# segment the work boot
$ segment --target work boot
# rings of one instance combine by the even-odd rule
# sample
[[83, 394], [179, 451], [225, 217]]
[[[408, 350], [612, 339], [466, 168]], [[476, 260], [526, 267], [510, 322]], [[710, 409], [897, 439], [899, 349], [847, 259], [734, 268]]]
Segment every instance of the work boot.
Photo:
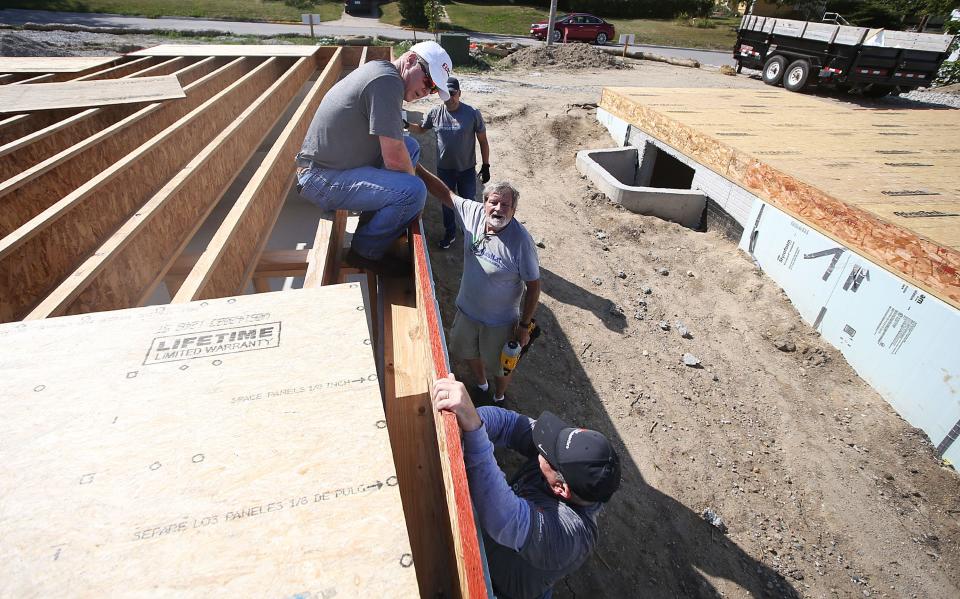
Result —
[[446, 236], [441, 240], [437, 242], [437, 247], [442, 250], [445, 250], [450, 248], [456, 239], [456, 235], [455, 234], [451, 236]]
[[412, 268], [411, 263], [391, 255], [386, 255], [377, 261], [360, 255], [351, 248], [344, 258], [344, 262], [348, 265], [354, 268], [386, 277], [393, 278], [397, 278], [409, 276], [412, 272]]

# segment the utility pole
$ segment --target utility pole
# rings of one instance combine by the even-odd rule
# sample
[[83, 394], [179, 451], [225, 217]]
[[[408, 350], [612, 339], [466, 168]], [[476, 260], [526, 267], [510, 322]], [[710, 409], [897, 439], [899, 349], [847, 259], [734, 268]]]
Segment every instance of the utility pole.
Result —
[[553, 40], [552, 39], [554, 30], [554, 26], [556, 18], [557, 0], [551, 0], [550, 10], [548, 22], [548, 27], [546, 33], [546, 41], [547, 47], [551, 46]]

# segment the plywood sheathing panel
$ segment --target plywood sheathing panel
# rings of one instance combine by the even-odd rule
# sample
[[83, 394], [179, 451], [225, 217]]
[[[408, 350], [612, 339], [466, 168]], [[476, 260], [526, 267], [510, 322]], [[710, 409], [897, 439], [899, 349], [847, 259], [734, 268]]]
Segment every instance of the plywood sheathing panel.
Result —
[[[242, 292], [251, 276], [259, 255], [265, 246], [280, 210], [293, 182], [295, 158], [311, 121], [323, 97], [338, 79], [342, 66], [342, 50], [338, 50], [328, 61], [320, 75], [286, 125], [202, 254], [197, 264], [180, 287], [172, 302], [180, 302], [233, 295]], [[317, 66], [313, 56], [303, 64]]]
[[184, 75], [184, 82], [199, 76], [196, 81], [184, 85], [187, 98], [173, 103], [152, 103], [83, 140], [7, 180], [0, 183], [0, 236], [8, 235], [81, 186], [103, 172], [126, 155], [233, 83], [254, 65], [250, 59], [238, 58], [214, 71], [215, 63], [206, 63]]
[[40, 83], [18, 86], [11, 85], [0, 87], [0, 105], [8, 112], [31, 111], [78, 107], [99, 106], [115, 104], [126, 104], [170, 100], [184, 97], [184, 93], [178, 79], [172, 76], [159, 76], [128, 79], [74, 82], [48, 83]]
[[74, 73], [88, 69], [110, 64], [116, 61], [121, 57], [113, 56], [106, 57], [0, 57], [0, 73], [46, 73], [63, 72]]
[[294, 96], [316, 69], [313, 57], [300, 59], [255, 100], [135, 213], [29, 315], [30, 319], [133, 307], [149, 296], [217, 203], [230, 184], [280, 117]]
[[0, 241], [0, 286], [9, 302], [0, 303], [0, 321], [21, 318], [70, 272], [168, 181], [285, 71], [290, 59], [270, 58], [129, 154]]
[[[93, 597], [175, 595], [255, 597], [416, 597], [418, 593], [360, 287], [351, 284], [174, 306], [153, 307], [0, 326], [2, 345], [19, 349], [5, 354], [0, 369], [5, 398], [0, 426], [5, 455], [0, 465], [0, 516], [5, 528], [0, 550], [0, 595], [16, 597], [70, 595]], [[320, 305], [327, 318], [315, 318]]]
[[[24, 137], [0, 146], [0, 181], [4, 181], [24, 171], [55, 154], [71, 146], [132, 114], [144, 106], [134, 104], [127, 104], [100, 108], [90, 108]], [[183, 87], [194, 80], [203, 72], [198, 72], [182, 59], [172, 59], [125, 76], [126, 77], [176, 74]], [[182, 75], [177, 69], [185, 71]]]
[[[960, 114], [957, 110], [889, 108], [836, 103], [780, 90], [719, 90], [706, 94], [694, 89], [604, 88], [600, 106], [762, 198], [768, 202], [954, 306], [960, 308], [960, 246], [957, 242], [960, 208]], [[932, 199], [944, 208], [941, 216], [921, 214]]]
[[240, 56], [279, 57], [303, 57], [314, 56], [320, 47], [304, 45], [257, 45], [177, 44], [165, 44], [129, 53], [128, 56], [215, 56], [236, 57]]

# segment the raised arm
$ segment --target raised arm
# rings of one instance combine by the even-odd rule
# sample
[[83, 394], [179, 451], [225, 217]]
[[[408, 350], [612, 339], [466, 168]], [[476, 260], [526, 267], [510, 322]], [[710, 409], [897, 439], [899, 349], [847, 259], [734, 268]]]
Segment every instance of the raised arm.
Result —
[[426, 185], [428, 192], [435, 197], [440, 200], [441, 203], [449, 208], [454, 209], [453, 199], [452, 201], [453, 194], [445, 184], [437, 177], [422, 166], [418, 164], [416, 170], [416, 174], [423, 180]]

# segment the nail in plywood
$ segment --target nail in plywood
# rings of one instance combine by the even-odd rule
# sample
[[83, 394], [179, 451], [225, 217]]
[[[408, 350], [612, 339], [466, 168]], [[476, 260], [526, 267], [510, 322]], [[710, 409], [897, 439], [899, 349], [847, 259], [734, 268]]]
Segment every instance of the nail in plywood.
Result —
[[301, 58], [256, 99], [133, 215], [70, 276], [32, 311], [28, 318], [45, 318], [52, 315], [81, 313], [132, 307], [149, 295], [216, 205], [221, 196], [279, 118], [297, 92], [315, 70], [314, 58]]
[[208, 245], [194, 269], [181, 286], [173, 301], [180, 302], [231, 295], [241, 292], [249, 280], [293, 182], [294, 158], [301, 145], [310, 122], [324, 95], [336, 82], [342, 67], [342, 52], [338, 49], [289, 121]]
[[[0, 326], [2, 344], [19, 350], [5, 353], [0, 368], [5, 397], [0, 428], [5, 448], [0, 468], [0, 518], [6, 525], [0, 548], [0, 594], [7, 596], [57, 595], [65, 589], [78, 596], [178, 594], [252, 596], [413, 597], [419, 595], [372, 353], [361, 289], [353, 284], [168, 306], [144, 308]], [[323, 306], [326, 318], [316, 319], [316, 306]]]
[[5, 112], [29, 111], [117, 104], [124, 104], [181, 98], [185, 95], [177, 78], [173, 76], [160, 76], [129, 79], [112, 79], [100, 81], [67, 82], [57, 83], [40, 83], [25, 85], [9, 85], [0, 87], [0, 104]]
[[0, 57], [0, 73], [43, 73], [66, 72], [77, 72], [113, 63], [121, 57], [115, 56], [106, 57]]
[[[960, 191], [955, 180], [960, 169], [960, 113], [951, 109], [863, 107], [777, 90], [718, 90], [708, 95], [693, 89], [604, 88], [600, 106], [725, 177], [778, 208], [954, 306], [960, 308], [960, 242], [955, 232], [960, 224]], [[941, 209], [927, 210], [923, 207], [934, 200]]]
[[226, 56], [230, 57], [245, 56], [278, 57], [302, 57], [313, 56], [318, 50], [319, 46], [299, 45], [235, 45], [199, 44], [191, 45], [165, 44], [129, 53], [128, 56]]
[[8, 301], [0, 305], [0, 321], [21, 317], [67, 275], [87, 254], [102, 243], [107, 235], [126, 220], [247, 107], [285, 71], [289, 59], [270, 58], [191, 112], [0, 241], [0, 285], [7, 291]]

